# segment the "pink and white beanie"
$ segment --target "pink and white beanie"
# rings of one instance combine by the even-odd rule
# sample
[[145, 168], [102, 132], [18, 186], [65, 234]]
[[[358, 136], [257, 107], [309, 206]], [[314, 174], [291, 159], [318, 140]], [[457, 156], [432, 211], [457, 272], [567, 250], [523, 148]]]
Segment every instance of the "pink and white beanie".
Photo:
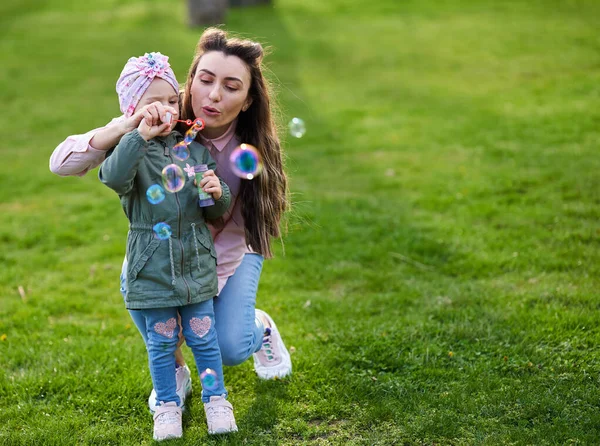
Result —
[[176, 79], [175, 75], [168, 62], [168, 57], [158, 52], [152, 52], [140, 57], [131, 57], [127, 62], [121, 73], [116, 85], [116, 90], [119, 96], [120, 110], [126, 117], [130, 117], [134, 111], [141, 98], [155, 77], [162, 78], [171, 84], [176, 92], [179, 93], [179, 85]]

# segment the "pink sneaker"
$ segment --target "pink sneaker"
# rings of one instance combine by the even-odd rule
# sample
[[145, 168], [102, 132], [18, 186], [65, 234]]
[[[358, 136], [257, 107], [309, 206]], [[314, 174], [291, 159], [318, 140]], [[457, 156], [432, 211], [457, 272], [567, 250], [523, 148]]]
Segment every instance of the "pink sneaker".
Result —
[[204, 404], [208, 429], [208, 434], [223, 434], [233, 432], [237, 432], [238, 429], [234, 417], [232, 405], [226, 400], [224, 396], [211, 396], [209, 402]]
[[254, 361], [254, 367], [258, 376], [263, 379], [275, 379], [282, 378], [292, 373], [292, 365], [290, 355], [283, 342], [276, 325], [272, 319], [266, 312], [256, 309], [255, 311], [258, 318], [269, 321], [266, 326], [261, 349], [253, 355]]
[[169, 402], [158, 406], [154, 414], [154, 432], [153, 436], [154, 440], [160, 441], [169, 439], [182, 438], [182, 412], [175, 402]]

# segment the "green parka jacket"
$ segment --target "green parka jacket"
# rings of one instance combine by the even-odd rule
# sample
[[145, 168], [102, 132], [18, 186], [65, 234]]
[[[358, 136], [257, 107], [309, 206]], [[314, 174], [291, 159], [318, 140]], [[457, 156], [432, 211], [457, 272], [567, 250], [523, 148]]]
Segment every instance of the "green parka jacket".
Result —
[[[198, 204], [198, 190], [193, 181], [193, 165], [207, 164], [209, 169], [216, 169], [216, 164], [205, 147], [195, 141], [189, 144], [190, 157], [183, 162], [172, 156], [171, 148], [184, 138], [176, 130], [164, 138], [158, 137], [146, 142], [136, 129], [126, 134], [101, 165], [98, 175], [101, 181], [119, 194], [123, 209], [130, 222], [127, 243], [127, 292], [125, 300], [128, 309], [141, 309], [180, 306], [212, 299], [217, 293], [216, 254], [212, 238], [204, 220], [218, 218], [226, 212], [231, 200], [229, 187], [221, 179], [222, 196], [214, 205], [202, 208]], [[183, 169], [185, 185], [176, 193], [165, 192], [165, 199], [158, 204], [151, 204], [146, 195], [148, 188], [154, 184], [162, 184], [162, 169], [169, 164], [179, 165]], [[165, 222], [171, 227], [172, 234], [168, 239], [162, 240], [156, 237], [153, 231], [154, 224]]]

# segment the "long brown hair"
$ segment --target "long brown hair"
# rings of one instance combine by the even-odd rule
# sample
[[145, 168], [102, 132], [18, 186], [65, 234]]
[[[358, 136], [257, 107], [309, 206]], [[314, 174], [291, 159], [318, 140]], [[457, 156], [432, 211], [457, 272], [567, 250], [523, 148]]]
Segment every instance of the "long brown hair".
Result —
[[242, 142], [255, 146], [260, 153], [263, 165], [261, 173], [252, 180], [242, 179], [239, 197], [241, 201], [245, 230], [246, 242], [256, 252], [267, 258], [272, 257], [271, 237], [281, 237], [280, 223], [284, 213], [289, 208], [289, 198], [287, 178], [284, 169], [281, 147], [272, 111], [271, 89], [267, 80], [263, 75], [262, 66], [264, 51], [261, 44], [247, 39], [230, 38], [224, 30], [208, 27], [200, 37], [185, 85], [181, 109], [182, 119], [194, 119], [191, 97], [191, 87], [201, 56], [207, 52], [218, 51], [228, 56], [235, 55], [247, 65], [251, 78], [251, 83], [248, 94], [252, 99], [250, 107], [237, 116], [236, 134]]

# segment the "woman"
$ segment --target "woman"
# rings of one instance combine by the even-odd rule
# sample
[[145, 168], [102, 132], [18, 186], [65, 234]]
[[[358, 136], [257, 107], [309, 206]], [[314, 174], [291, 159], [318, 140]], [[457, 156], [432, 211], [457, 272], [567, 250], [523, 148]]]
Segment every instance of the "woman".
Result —
[[[268, 314], [255, 308], [257, 288], [264, 258], [272, 258], [271, 237], [280, 237], [280, 221], [289, 204], [288, 199], [287, 179], [283, 167], [281, 149], [272, 114], [269, 86], [262, 72], [263, 47], [257, 42], [229, 37], [222, 30], [209, 28], [202, 35], [198, 43], [180, 103], [182, 120], [201, 118], [205, 121], [205, 128], [196, 139], [208, 148], [217, 165], [217, 174], [230, 186], [232, 203], [221, 221], [210, 225], [218, 260], [219, 293], [214, 302], [215, 322], [224, 365], [238, 365], [253, 355], [255, 369], [259, 377], [265, 379], [280, 378], [292, 373], [291, 359], [275, 324]], [[167, 124], [166, 115], [174, 110], [155, 101], [128, 118], [122, 116], [113, 120], [105, 127], [69, 137], [55, 149], [50, 159], [50, 171], [62, 176], [83, 175], [100, 164], [124, 134], [136, 128], [143, 118], [150, 125]], [[263, 165], [262, 173], [251, 181], [241, 179], [234, 175], [229, 164], [229, 155], [241, 143], [251, 144], [259, 150]], [[176, 353], [177, 367], [177, 391], [182, 403], [191, 389], [190, 374], [179, 348]], [[145, 320], [133, 309], [130, 314], [146, 341]], [[121, 276], [121, 291], [125, 294], [127, 265], [125, 260]], [[154, 389], [148, 401], [152, 411], [154, 407]], [[199, 184], [205, 187], [206, 178]], [[184, 133], [187, 128], [178, 129]]]

